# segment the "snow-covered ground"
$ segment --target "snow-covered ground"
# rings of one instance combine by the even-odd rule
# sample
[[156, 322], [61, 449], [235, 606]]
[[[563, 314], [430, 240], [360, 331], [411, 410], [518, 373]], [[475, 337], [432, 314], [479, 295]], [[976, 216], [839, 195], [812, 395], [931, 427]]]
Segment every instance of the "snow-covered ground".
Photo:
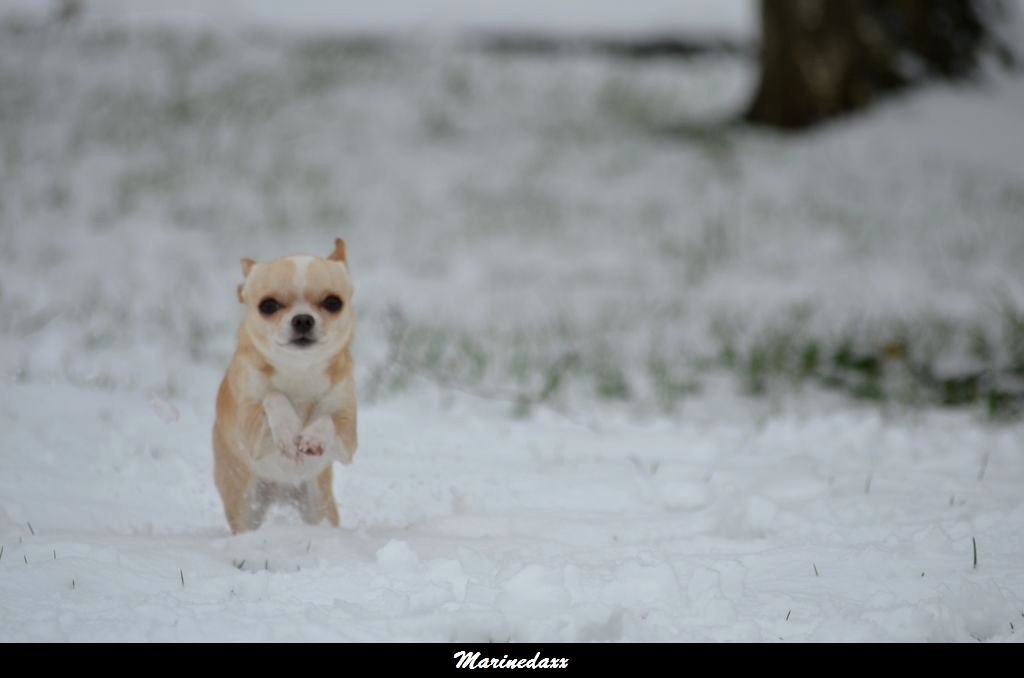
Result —
[[[995, 74], [984, 86], [933, 87], [799, 139], [699, 124], [738, 109], [750, 92], [750, 65], [735, 57], [631, 62], [584, 54], [537, 57], [489, 53], [441, 36], [397, 44], [249, 25], [230, 30], [89, 21], [77, 26], [5, 17], [0, 28], [0, 640], [660, 640], [1020, 640], [1024, 635], [1024, 432], [1019, 422], [991, 423], [974, 411], [860, 403], [806, 386], [750, 397], [714, 362], [724, 325], [740, 344], [784, 322], [809, 336], [900, 325], [949, 328], [949, 361], [961, 361], [959, 326], [1006, 350], [1003, 308], [1024, 303], [1024, 80]], [[212, 481], [209, 442], [215, 388], [232, 349], [240, 257], [327, 251], [337, 235], [348, 239], [362, 324], [356, 351], [361, 394], [360, 452], [336, 480], [343, 527], [309, 528], [284, 511], [256, 534], [229, 537]]]
[[308, 528], [284, 512], [255, 534], [228, 537], [210, 478], [210, 403], [199, 398], [173, 403], [67, 385], [33, 384], [8, 388], [0, 414], [3, 460], [0, 525], [0, 637], [4, 640], [295, 640], [562, 641], [823, 640], [1018, 640], [1024, 631], [1024, 511], [1021, 431], [981, 429], [967, 416], [933, 414], [891, 421], [871, 411], [795, 406], [757, 421], [741, 406], [669, 424], [642, 426], [612, 420], [589, 426], [542, 414], [526, 422], [509, 420], [488, 403], [416, 395], [368, 408], [361, 419], [363, 446], [358, 461], [337, 480], [343, 528]]

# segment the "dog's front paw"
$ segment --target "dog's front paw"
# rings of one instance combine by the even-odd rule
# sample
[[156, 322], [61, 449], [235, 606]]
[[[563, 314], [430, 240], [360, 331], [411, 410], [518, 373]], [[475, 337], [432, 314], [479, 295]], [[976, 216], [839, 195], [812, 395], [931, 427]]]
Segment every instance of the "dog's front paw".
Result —
[[301, 454], [308, 457], [322, 457], [326, 455], [334, 455], [335, 432], [333, 424], [329, 418], [323, 417], [316, 420], [305, 428], [296, 438], [296, 446]]
[[317, 435], [308, 431], [296, 437], [295, 441], [295, 445], [300, 455], [307, 456], [322, 456], [326, 448], [326, 443]]
[[301, 428], [301, 424], [291, 404], [286, 397], [279, 393], [271, 393], [264, 398], [263, 405], [274, 446], [282, 456], [292, 461], [301, 461], [303, 457], [298, 448], [297, 441]]

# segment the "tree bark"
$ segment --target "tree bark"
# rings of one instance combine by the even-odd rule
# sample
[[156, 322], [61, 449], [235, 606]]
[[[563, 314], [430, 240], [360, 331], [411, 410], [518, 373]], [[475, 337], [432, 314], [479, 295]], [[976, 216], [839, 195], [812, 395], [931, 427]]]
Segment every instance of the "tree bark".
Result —
[[993, 44], [987, 22], [1002, 9], [998, 0], [761, 0], [762, 39], [759, 87], [746, 116], [750, 122], [796, 130], [868, 106], [882, 94], [930, 77], [957, 78], [972, 74], [985, 47]]

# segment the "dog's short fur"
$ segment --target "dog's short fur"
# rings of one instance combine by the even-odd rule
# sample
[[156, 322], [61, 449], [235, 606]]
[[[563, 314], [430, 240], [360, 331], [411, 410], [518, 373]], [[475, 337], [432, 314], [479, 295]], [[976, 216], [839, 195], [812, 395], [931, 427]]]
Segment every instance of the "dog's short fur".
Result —
[[357, 448], [357, 408], [351, 351], [355, 320], [351, 302], [353, 293], [344, 240], [337, 239], [334, 251], [325, 259], [311, 256], [291, 256], [258, 263], [250, 259], [241, 260], [245, 282], [238, 287], [238, 300], [246, 306], [235, 353], [219, 389], [213, 433], [214, 476], [231, 530], [236, 533], [258, 528], [271, 502], [286, 501], [297, 504], [306, 523], [318, 523], [325, 519], [337, 527], [339, 518], [332, 490], [332, 462], [350, 463]]

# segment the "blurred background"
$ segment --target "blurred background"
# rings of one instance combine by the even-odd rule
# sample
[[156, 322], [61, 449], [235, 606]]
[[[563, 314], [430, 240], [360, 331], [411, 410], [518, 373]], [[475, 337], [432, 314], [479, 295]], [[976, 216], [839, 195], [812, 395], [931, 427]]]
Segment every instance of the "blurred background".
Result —
[[336, 235], [349, 240], [362, 324], [358, 346], [362, 390], [370, 400], [426, 382], [503, 398], [519, 416], [539, 405], [570, 409], [608, 401], [641, 414], [673, 412], [700, 393], [709, 375], [727, 374], [749, 393], [766, 394], [811, 382], [875, 401], [975, 406], [997, 416], [1018, 414], [1024, 390], [1024, 223], [1024, 94], [1011, 49], [1020, 35], [1014, 3], [965, 0], [926, 3], [645, 0], [641, 2], [389, 2], [371, 3], [180, 2], [8, 0], [0, 27], [0, 258], [0, 340], [5, 371], [21, 381], [55, 379], [178, 395], [191, 365], [210, 375], [231, 355], [239, 312], [233, 296], [240, 257], [268, 258], [298, 251], [325, 254]]

